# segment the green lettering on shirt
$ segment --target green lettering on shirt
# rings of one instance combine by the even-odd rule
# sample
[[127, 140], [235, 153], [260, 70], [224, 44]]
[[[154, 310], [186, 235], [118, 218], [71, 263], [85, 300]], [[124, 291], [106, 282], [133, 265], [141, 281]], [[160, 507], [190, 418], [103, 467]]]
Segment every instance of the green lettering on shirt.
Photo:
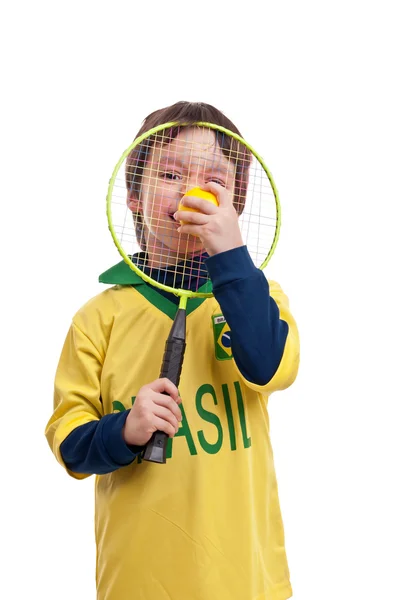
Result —
[[232, 451], [236, 449], [236, 439], [234, 423], [229, 392], [228, 384], [222, 384], [222, 390], [227, 417], [228, 427], [230, 439], [230, 447]]
[[178, 437], [185, 436], [189, 451], [191, 455], [196, 455], [197, 451], [194, 442], [185, 413], [183, 406], [179, 404], [182, 415], [182, 419], [181, 424], [179, 429], [173, 438], [169, 438], [167, 447], [166, 452], [166, 459], [171, 458], [172, 456], [173, 440]]
[[[113, 411], [123, 412], [127, 410], [125, 406], [119, 401], [116, 400], [112, 402], [112, 405]], [[131, 404], [133, 407], [136, 397], [136, 396], [132, 396], [134, 397], [131, 397]]]
[[206, 440], [203, 430], [199, 430], [197, 435], [201, 446], [208, 454], [215, 454], [221, 449], [223, 438], [223, 429], [220, 420], [217, 415], [205, 409], [202, 404], [202, 399], [205, 394], [210, 394], [213, 399], [214, 404], [217, 405], [217, 399], [215, 391], [212, 385], [208, 384], [203, 384], [198, 390], [196, 396], [196, 408], [199, 415], [204, 421], [211, 423], [215, 426], [218, 432], [218, 437], [216, 442], [212, 444]]
[[246, 418], [243, 400], [240, 386], [239, 382], [235, 381], [234, 384], [236, 395], [240, 422], [242, 434], [242, 437], [244, 448], [249, 448], [251, 445], [251, 438], [247, 436]]

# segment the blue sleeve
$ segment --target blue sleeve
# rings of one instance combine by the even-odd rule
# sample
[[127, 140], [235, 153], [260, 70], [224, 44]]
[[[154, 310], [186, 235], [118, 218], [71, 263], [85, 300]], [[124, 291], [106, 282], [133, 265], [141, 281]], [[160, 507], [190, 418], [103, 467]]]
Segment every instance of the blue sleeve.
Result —
[[143, 448], [128, 446], [123, 439], [122, 432], [129, 411], [122, 412], [106, 415], [99, 420], [93, 421], [80, 426], [73, 430], [62, 443], [60, 447], [61, 454], [67, 468], [72, 472], [88, 474], [107, 474], [131, 463]]
[[281, 361], [288, 333], [288, 324], [279, 318], [279, 310], [276, 303], [269, 293], [269, 288], [267, 280], [261, 270], [256, 268], [249, 254], [246, 245], [212, 256], [205, 261], [213, 286], [213, 293], [231, 330], [231, 338], [232, 352], [236, 363], [241, 373], [247, 380], [259, 385], [265, 385], [272, 379]]

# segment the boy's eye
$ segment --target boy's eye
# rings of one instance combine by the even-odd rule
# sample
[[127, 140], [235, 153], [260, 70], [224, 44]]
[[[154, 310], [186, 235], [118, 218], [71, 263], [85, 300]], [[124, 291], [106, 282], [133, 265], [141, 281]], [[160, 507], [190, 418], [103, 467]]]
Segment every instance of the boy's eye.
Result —
[[224, 181], [218, 178], [214, 177], [211, 178], [207, 181], [209, 182], [213, 182], [222, 186], [222, 187], [226, 187], [226, 185]]
[[164, 179], [172, 181], [176, 181], [181, 179], [182, 177], [180, 173], [174, 172], [161, 172], [160, 175], [161, 178]]

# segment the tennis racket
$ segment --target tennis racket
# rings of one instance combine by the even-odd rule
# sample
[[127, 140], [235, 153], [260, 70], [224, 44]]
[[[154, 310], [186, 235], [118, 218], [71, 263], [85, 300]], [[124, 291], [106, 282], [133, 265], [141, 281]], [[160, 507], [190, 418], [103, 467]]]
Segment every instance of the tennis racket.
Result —
[[[280, 231], [280, 207], [277, 190], [270, 172], [262, 159], [243, 138], [223, 127], [207, 122], [199, 122], [192, 124], [172, 122], [154, 127], [135, 139], [122, 155], [115, 168], [109, 183], [107, 198], [107, 214], [109, 229], [119, 252], [130, 268], [149, 284], [179, 296], [179, 306], [169, 335], [166, 341], [160, 377], [169, 378], [178, 388], [184, 359], [186, 331], [186, 305], [190, 298], [206, 298], [212, 296], [211, 282], [202, 263], [204, 251], [199, 237], [179, 233], [173, 215], [182, 196], [209, 181], [213, 181], [230, 190], [239, 219], [243, 242], [247, 246], [254, 263], [260, 270], [265, 268], [275, 249]], [[161, 431], [156, 431], [146, 446], [143, 459], [165, 464], [168, 435]], [[167, 285], [164, 276], [166, 266], [168, 274]]]

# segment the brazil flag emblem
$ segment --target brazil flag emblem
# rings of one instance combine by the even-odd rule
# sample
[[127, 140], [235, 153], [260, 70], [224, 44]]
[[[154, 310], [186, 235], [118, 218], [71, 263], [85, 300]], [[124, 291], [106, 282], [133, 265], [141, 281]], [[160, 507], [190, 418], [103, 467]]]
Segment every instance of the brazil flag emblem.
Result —
[[225, 319], [223, 315], [214, 315], [213, 318], [213, 329], [215, 345], [215, 353], [217, 360], [228, 360], [232, 358], [231, 337], [231, 333], [230, 328]]

